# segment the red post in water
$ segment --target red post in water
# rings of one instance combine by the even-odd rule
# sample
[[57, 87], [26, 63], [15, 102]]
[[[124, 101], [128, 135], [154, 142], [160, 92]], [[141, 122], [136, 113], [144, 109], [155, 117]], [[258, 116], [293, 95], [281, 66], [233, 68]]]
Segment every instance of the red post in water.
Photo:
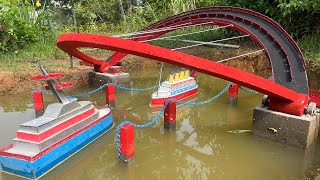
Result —
[[174, 101], [170, 101], [166, 107], [164, 113], [164, 128], [171, 129], [175, 129], [176, 127], [176, 102]]
[[197, 75], [197, 71], [193, 70], [191, 76], [191, 77], [195, 77]]
[[43, 97], [42, 92], [33, 92], [33, 98], [34, 108], [36, 116], [37, 117], [39, 117], [43, 115], [44, 111]]
[[228, 100], [229, 104], [233, 104], [231, 105], [237, 104], [237, 100], [238, 94], [239, 85], [237, 84], [233, 84], [229, 87]]
[[111, 107], [115, 107], [115, 86], [112, 84], [110, 84], [106, 86], [105, 89], [106, 103], [110, 105]]
[[120, 132], [120, 160], [126, 163], [128, 163], [132, 158], [134, 154], [134, 128], [132, 124], [128, 124], [121, 127]]

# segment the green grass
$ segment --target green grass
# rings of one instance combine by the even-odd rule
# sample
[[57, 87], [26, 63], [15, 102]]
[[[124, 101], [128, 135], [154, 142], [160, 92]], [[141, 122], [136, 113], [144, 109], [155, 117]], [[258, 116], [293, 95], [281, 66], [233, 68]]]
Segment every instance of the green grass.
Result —
[[0, 53], [0, 61], [3, 62], [11, 61], [26, 62], [32, 62], [44, 60], [53, 59], [65, 58], [66, 56], [64, 52], [59, 49], [56, 45], [54, 41], [52, 41], [46, 44], [39, 43], [35, 43], [30, 45], [28, 45], [23, 49], [19, 51], [6, 53]]
[[67, 57], [65, 53], [56, 46], [54, 41], [52, 41], [45, 44], [37, 43], [29, 45], [28, 45], [23, 49], [19, 51], [6, 53], [0, 53], [0, 70], [9, 70], [9, 71], [21, 69], [27, 69], [25, 70], [32, 68], [38, 64], [39, 62], [57, 59], [64, 59]]
[[304, 37], [298, 41], [298, 44], [305, 56], [308, 62], [308, 67], [312, 68], [314, 70], [320, 70], [320, 33], [316, 34], [310, 35]]

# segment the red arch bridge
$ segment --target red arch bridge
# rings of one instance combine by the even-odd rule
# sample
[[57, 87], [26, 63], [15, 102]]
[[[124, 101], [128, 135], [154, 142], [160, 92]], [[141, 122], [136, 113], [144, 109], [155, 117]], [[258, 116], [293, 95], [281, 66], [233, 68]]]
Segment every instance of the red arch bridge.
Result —
[[[145, 28], [138, 33], [128, 34], [129, 38], [123, 39], [115, 37], [91, 34], [86, 34], [70, 33], [61, 35], [57, 41], [57, 46], [70, 55], [92, 64], [94, 64], [96, 71], [105, 72], [108, 67], [117, 63], [128, 54], [131, 54], [163, 62], [169, 63], [194, 70], [239, 84], [269, 96], [269, 109], [280, 112], [300, 116], [304, 113], [304, 109], [308, 104], [309, 97], [308, 94], [309, 90], [304, 58], [299, 48], [295, 42], [281, 26], [266, 16], [250, 10], [232, 7], [208, 7], [194, 10], [180, 14], [164, 19]], [[273, 81], [265, 79], [256, 75], [206, 59], [160, 47], [145, 43], [151, 41], [166, 33], [182, 28], [187, 26], [219, 26], [229, 28], [239, 32], [250, 38], [254, 42], [261, 47], [267, 56], [272, 68]], [[77, 48], [88, 47], [116, 51], [107, 61], [99, 60], [92, 57], [82, 52]]]

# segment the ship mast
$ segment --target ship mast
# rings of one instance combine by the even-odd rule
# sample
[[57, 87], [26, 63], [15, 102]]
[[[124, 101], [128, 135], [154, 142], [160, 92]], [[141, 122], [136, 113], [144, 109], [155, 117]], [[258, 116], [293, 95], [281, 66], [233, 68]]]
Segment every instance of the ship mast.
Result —
[[[48, 86], [52, 92], [54, 96], [58, 101], [59, 102], [64, 104], [67, 103], [71, 102], [69, 100], [63, 92], [62, 90], [59, 90], [55, 88], [57, 85], [57, 84], [54, 79], [47, 79], [49, 80], [45, 80]], [[39, 65], [39, 68], [41, 72], [44, 76], [49, 75], [49, 74], [43, 65]]]
[[157, 92], [157, 96], [159, 95], [158, 92], [159, 93], [161, 82], [162, 75], [163, 67], [164, 63], [162, 62], [160, 70], [159, 80], [158, 84], [159, 88]]

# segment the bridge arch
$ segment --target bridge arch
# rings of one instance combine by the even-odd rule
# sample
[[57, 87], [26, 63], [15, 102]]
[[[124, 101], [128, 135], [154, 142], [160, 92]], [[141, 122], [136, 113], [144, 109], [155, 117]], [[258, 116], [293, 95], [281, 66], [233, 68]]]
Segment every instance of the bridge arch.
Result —
[[[195, 24], [202, 24], [202, 22], [212, 22], [216, 25], [232, 25], [231, 28], [245, 34], [250, 34], [250, 38], [265, 50], [272, 68], [274, 82], [246, 72], [208, 60], [159, 47], [143, 43], [112, 37], [88, 34], [77, 34], [73, 33], [61, 35], [57, 41], [58, 47], [73, 56], [85, 61], [95, 64], [95, 69], [103, 72], [105, 68], [118, 62], [128, 54], [132, 54], [156, 60], [173, 64], [192, 69], [246, 86], [259, 92], [269, 95], [270, 99], [269, 108], [280, 112], [301, 116], [308, 101], [308, 82], [305, 69], [304, 58], [299, 48], [289, 35], [275, 22], [269, 18], [261, 14], [245, 9], [229, 7], [211, 7], [207, 8], [203, 8], [173, 16], [158, 22], [144, 29], [145, 30], [156, 29], [168, 26], [183, 24], [187, 22]], [[81, 47], [89, 47], [117, 51], [111, 58], [109, 62], [100, 61], [83, 53], [77, 49]], [[147, 37], [143, 34], [134, 36], [136, 41], [153, 39], [173, 30], [168, 31], [149, 33]]]
[[228, 66], [202, 58], [183, 53], [152, 45], [135, 41], [101, 35], [89, 34], [68, 33], [60, 36], [57, 41], [57, 46], [64, 51], [71, 55], [80, 59], [90, 59], [93, 58], [79, 51], [78, 48], [85, 47], [89, 47], [115, 51], [131, 54], [159, 61], [173, 64], [198, 71], [210, 75], [233, 82], [238, 84], [255, 90], [262, 93], [270, 96], [269, 108], [273, 110], [290, 114], [302, 116], [305, 106], [308, 102], [308, 96], [305, 94], [298, 93], [272, 81], [268, 80], [256, 75]]
[[[213, 25], [206, 22], [211, 22], [215, 25], [222, 26], [231, 25], [233, 26], [226, 27], [235, 30], [243, 34], [249, 34], [250, 39], [265, 50], [268, 59], [272, 68], [273, 80], [277, 83], [282, 85], [297, 92], [307, 94], [309, 93], [309, 89], [307, 75], [305, 69], [305, 60], [301, 51], [295, 42], [285, 30], [277, 23], [268, 17], [259, 13], [247, 9], [232, 7], [206, 7], [183, 13], [161, 20], [141, 30], [144, 31], [189, 23], [201, 26]], [[105, 72], [106, 68], [111, 65], [114, 65], [127, 55], [121, 52], [115, 52], [106, 64], [97, 65], [95, 69], [101, 72]], [[172, 29], [165, 31], [142, 34], [131, 36], [136, 41], [141, 41], [150, 40], [177, 29]]]

